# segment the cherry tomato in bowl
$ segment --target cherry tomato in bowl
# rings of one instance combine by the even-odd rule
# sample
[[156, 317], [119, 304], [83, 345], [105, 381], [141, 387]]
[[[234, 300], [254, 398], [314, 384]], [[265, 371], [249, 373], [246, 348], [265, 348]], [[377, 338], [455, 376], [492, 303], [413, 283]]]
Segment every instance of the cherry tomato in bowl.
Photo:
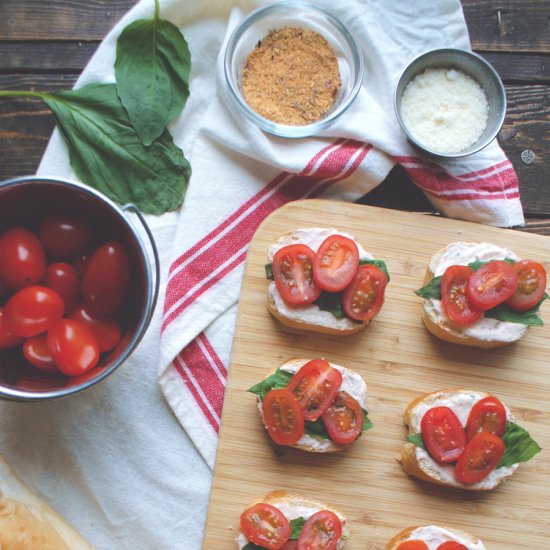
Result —
[[75, 267], [68, 263], [64, 262], [55, 262], [48, 265], [43, 285], [57, 292], [63, 300], [65, 308], [64, 309], [65, 313], [71, 311], [78, 302], [80, 295], [80, 278]]
[[96, 337], [99, 345], [100, 352], [104, 352], [109, 351], [117, 345], [121, 338], [121, 329], [118, 322], [112, 317], [106, 316], [92, 316], [83, 305], [79, 305], [70, 312], [69, 318], [80, 322], [88, 326], [88, 327]]
[[282, 548], [291, 536], [291, 528], [289, 520], [286, 517], [279, 509], [266, 503], [258, 503], [246, 509], [241, 515], [240, 520], [240, 526], [247, 539], [253, 543], [267, 549], [278, 550]]
[[64, 213], [48, 216], [41, 223], [39, 229], [39, 235], [45, 249], [54, 255], [67, 258], [83, 252], [93, 240], [93, 231], [91, 225], [80, 218], [73, 215]]
[[462, 454], [466, 441], [466, 433], [455, 413], [449, 407], [443, 406], [438, 406], [430, 409], [425, 413], [421, 420], [421, 432], [423, 441], [430, 455], [434, 460], [444, 463], [455, 462]]
[[4, 349], [11, 348], [22, 344], [23, 338], [15, 335], [6, 327], [4, 319], [4, 308], [0, 306], [0, 349]]
[[48, 347], [46, 334], [39, 334], [41, 335], [34, 336], [25, 340], [22, 347], [24, 357], [30, 364], [39, 369], [46, 372], [55, 373], [59, 372], [55, 364]]
[[543, 298], [546, 288], [547, 277], [545, 268], [540, 263], [530, 260], [521, 260], [512, 266], [518, 278], [518, 285], [516, 290], [512, 296], [506, 300], [506, 304], [514, 310], [520, 312], [524, 312], [529, 310], [536, 306]]
[[471, 275], [466, 287], [466, 295], [470, 303], [477, 308], [483, 311], [491, 309], [510, 298], [516, 290], [518, 285], [518, 275], [511, 265], [502, 260], [494, 260], [482, 266]]
[[316, 252], [313, 267], [314, 280], [317, 287], [330, 292], [338, 292], [344, 290], [351, 282], [355, 276], [359, 266], [359, 252], [356, 244], [352, 239], [338, 234], [327, 237], [321, 244]]

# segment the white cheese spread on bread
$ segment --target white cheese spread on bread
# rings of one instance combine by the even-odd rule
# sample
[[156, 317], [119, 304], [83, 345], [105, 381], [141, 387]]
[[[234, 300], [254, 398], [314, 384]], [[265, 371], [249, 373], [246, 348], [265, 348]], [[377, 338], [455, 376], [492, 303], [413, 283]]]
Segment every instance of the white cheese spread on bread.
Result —
[[406, 540], [423, 540], [428, 546], [428, 550], [436, 550], [442, 542], [451, 541], [456, 542], [464, 545], [469, 550], [485, 550], [486, 548], [482, 542], [478, 540], [473, 543], [465, 537], [461, 536], [456, 532], [434, 525], [432, 525], [419, 527], [411, 532], [410, 536]]

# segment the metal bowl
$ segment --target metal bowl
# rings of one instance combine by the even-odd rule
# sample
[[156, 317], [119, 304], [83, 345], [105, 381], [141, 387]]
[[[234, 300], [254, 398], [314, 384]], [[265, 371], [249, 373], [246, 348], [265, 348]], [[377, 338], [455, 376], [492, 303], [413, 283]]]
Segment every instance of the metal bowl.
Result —
[[[109, 376], [129, 357], [143, 336], [150, 322], [158, 295], [159, 275], [159, 264], [158, 255], [152, 235], [139, 211], [132, 204], [119, 207], [101, 193], [80, 183], [57, 179], [34, 177], [26, 177], [0, 182], [0, 231], [18, 225], [34, 227], [45, 214], [69, 212], [90, 221], [101, 240], [116, 240], [124, 245], [130, 262], [131, 280], [127, 299], [121, 313], [122, 338], [114, 349], [101, 355], [100, 362], [94, 369], [79, 376], [71, 377], [41, 371], [28, 364], [21, 351], [21, 346], [0, 350], [0, 398], [22, 401], [42, 401], [74, 394], [88, 388]], [[154, 279], [145, 243], [125, 212], [134, 212], [141, 222], [150, 242], [150, 249], [154, 257], [156, 270]]]
[[[444, 158], [457, 158], [467, 156], [479, 151], [485, 147], [495, 139], [503, 124], [506, 112], [506, 98], [504, 86], [498, 74], [490, 64], [477, 54], [459, 49], [437, 49], [423, 54], [410, 63], [403, 72], [396, 86], [394, 97], [394, 105], [397, 118], [402, 129], [409, 141], [422, 151], [432, 156]], [[476, 142], [465, 149], [457, 152], [441, 152], [427, 146], [418, 140], [406, 125], [403, 120], [401, 112], [401, 100], [406, 86], [418, 75], [427, 69], [436, 69], [434, 68], [456, 69], [468, 75], [479, 84], [485, 94], [488, 104], [488, 116], [487, 123], [483, 132]]]

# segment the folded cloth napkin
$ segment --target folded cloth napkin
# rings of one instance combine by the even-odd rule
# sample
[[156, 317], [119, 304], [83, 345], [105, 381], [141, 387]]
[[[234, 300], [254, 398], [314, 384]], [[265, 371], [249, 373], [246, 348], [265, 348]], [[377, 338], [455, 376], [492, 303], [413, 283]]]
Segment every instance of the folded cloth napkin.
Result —
[[[374, 0], [320, 1], [343, 22], [357, 40], [365, 60], [366, 74], [361, 92], [347, 114], [320, 136], [290, 141], [267, 135], [228, 109], [228, 94], [222, 72], [223, 47], [235, 25], [261, 2], [251, 0], [186, 0], [161, 0], [161, 16], [175, 23], [188, 39], [193, 61], [189, 100], [181, 117], [169, 126], [176, 143], [183, 148], [194, 170], [182, 211], [148, 219], [161, 253], [161, 296], [150, 328], [133, 357], [106, 381], [75, 398], [24, 409], [18, 404], [0, 404], [0, 443], [4, 452], [30, 485], [48, 499], [99, 548], [200, 548], [211, 472], [214, 460], [243, 266], [248, 245], [257, 227], [268, 214], [289, 201], [310, 197], [354, 201], [375, 187], [397, 162], [403, 165], [410, 176], [444, 215], [502, 226], [521, 224], [523, 220], [515, 171], [496, 143], [467, 159], [437, 165], [420, 158], [403, 137], [393, 111], [392, 94], [398, 76], [407, 63], [426, 50], [447, 46], [470, 49], [468, 36], [459, 0], [396, 2]], [[142, 0], [110, 31], [76, 85], [113, 81], [116, 38], [128, 22], [153, 15], [153, 0]], [[55, 130], [40, 167], [39, 175], [74, 177], [61, 135]], [[32, 435], [14, 440], [8, 436], [16, 431]]]

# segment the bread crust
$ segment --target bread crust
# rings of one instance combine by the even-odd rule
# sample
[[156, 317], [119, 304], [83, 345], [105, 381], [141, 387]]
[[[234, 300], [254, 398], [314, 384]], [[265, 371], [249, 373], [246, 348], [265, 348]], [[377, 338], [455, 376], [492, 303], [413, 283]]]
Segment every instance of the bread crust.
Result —
[[83, 539], [54, 509], [34, 495], [14, 473], [0, 454], [0, 547], [12, 550], [27, 550], [31, 548], [39, 548], [43, 550], [93, 550], [92, 546]]
[[[403, 542], [406, 541], [415, 530], [421, 527], [429, 527], [427, 526], [413, 526], [405, 529], [398, 533], [387, 542], [386, 550], [397, 550], [399, 545]], [[451, 532], [457, 536], [462, 538], [470, 544], [474, 545], [480, 541], [472, 536], [472, 535], [461, 529], [440, 525], [431, 525], [434, 527], [446, 530]]]

